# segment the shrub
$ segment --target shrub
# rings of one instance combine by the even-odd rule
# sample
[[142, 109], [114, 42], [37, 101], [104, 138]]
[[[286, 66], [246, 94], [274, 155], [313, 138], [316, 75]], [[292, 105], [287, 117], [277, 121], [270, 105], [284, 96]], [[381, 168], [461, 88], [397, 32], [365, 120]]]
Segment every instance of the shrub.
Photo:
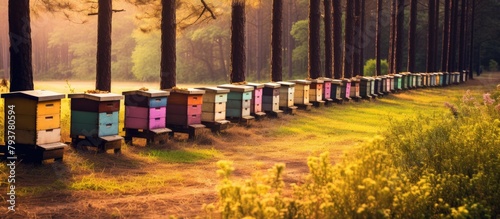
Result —
[[[366, 61], [366, 63], [364, 67], [364, 75], [367, 76], [374, 76], [376, 71], [376, 60], [374, 59], [370, 59]], [[388, 64], [387, 60], [383, 59], [382, 61], [381, 59], [381, 70], [382, 74], [387, 74], [388, 72]]]
[[468, 91], [456, 105], [447, 103], [446, 107], [450, 108], [451, 113], [442, 115], [421, 115], [401, 121], [392, 121], [389, 129], [362, 147], [347, 154], [339, 164], [333, 165], [327, 153], [308, 159], [309, 174], [301, 185], [287, 185], [282, 181], [284, 165], [280, 164], [271, 169], [267, 174], [256, 173], [252, 178], [242, 183], [231, 180], [230, 176], [233, 169], [231, 163], [222, 161], [218, 163], [220, 169], [218, 173], [223, 178], [218, 188], [220, 200], [216, 204], [205, 205], [205, 209], [212, 214], [221, 214], [222, 218], [461, 218], [496, 218], [500, 215], [500, 105], [488, 95], [476, 99]]

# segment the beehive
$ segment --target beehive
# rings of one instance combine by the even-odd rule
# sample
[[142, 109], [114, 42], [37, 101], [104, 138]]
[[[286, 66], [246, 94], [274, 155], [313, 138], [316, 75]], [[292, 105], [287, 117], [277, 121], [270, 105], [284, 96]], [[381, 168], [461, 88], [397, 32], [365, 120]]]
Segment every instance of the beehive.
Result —
[[224, 84], [226, 85], [219, 85], [218, 88], [224, 88], [230, 90], [228, 94], [227, 106], [226, 111], [226, 117], [231, 118], [254, 118], [250, 116], [251, 112], [251, 108], [252, 92], [254, 88], [250, 86], [240, 85]]
[[281, 109], [279, 109], [280, 105], [280, 91], [281, 85], [277, 83], [266, 83], [264, 84], [263, 95], [263, 110], [266, 112], [277, 112]]
[[369, 77], [362, 77], [360, 80], [360, 93], [361, 97], [366, 98], [371, 98], [371, 78]]
[[[28, 91], [21, 91], [1, 94], [1, 97], [5, 99], [4, 110], [4, 139], [10, 139], [8, 130], [15, 133], [16, 154], [22, 154], [35, 159], [35, 161], [40, 162], [45, 159], [62, 159], [65, 144], [61, 143], [61, 127], [60, 123], [61, 119], [61, 100], [66, 95], [50, 91], [40, 90], [32, 90]], [[13, 120], [15, 128], [8, 128]], [[14, 119], [9, 119], [9, 116], [14, 116]]]
[[402, 90], [402, 75], [400, 74], [395, 74], [394, 77], [394, 90], [399, 91], [397, 90]]
[[320, 79], [310, 79], [309, 81], [311, 82], [310, 86], [309, 95], [309, 101], [312, 102], [324, 102], [323, 100], [324, 84], [324, 80]]
[[254, 89], [252, 92], [252, 96], [250, 109], [251, 115], [258, 116], [266, 115], [263, 112], [262, 106], [263, 98], [263, 91], [264, 85], [259, 83], [248, 83], [245, 85], [253, 87]]
[[295, 83], [291, 82], [276, 82], [281, 86], [279, 89], [279, 94], [280, 92], [279, 99], [280, 97], [279, 105], [282, 109], [290, 107], [294, 107], [295, 86]]
[[331, 83], [332, 85], [331, 98], [336, 101], [342, 101], [342, 99], [343, 99], [341, 95], [342, 93], [342, 80], [334, 79], [333, 78]]
[[394, 76], [390, 75], [387, 75], [387, 92], [390, 92], [394, 91]]
[[229, 91], [228, 89], [213, 87], [205, 87], [203, 88], [198, 88], [196, 89], [204, 90], [205, 94], [203, 96], [202, 110], [201, 121], [204, 122], [213, 122], [222, 121], [226, 119], [226, 110], [227, 98]]
[[350, 95], [351, 93], [351, 80], [346, 78], [342, 79], [342, 81], [343, 86], [342, 87], [342, 94], [341, 94], [343, 99], [349, 100], [351, 99]]
[[356, 79], [357, 78], [352, 78], [351, 81], [350, 97], [352, 98], [356, 98], [357, 99], [361, 98], [360, 93], [360, 80]]
[[144, 91], [140, 90], [135, 90], [133, 91], [127, 91], [122, 93], [125, 97], [125, 114], [124, 127], [127, 129], [141, 129], [150, 130], [166, 128], [166, 124], [167, 102], [170, 92], [167, 91], [153, 90]]
[[295, 84], [294, 104], [297, 105], [306, 105], [310, 104], [310, 96], [309, 91], [310, 93], [310, 87], [311, 81], [303, 80], [294, 80], [290, 82], [294, 82]]
[[375, 88], [374, 90], [375, 94], [379, 95], [383, 95], [383, 81], [381, 77], [380, 76], [378, 77], [374, 77], [375, 83]]
[[322, 96], [324, 101], [328, 101], [329, 102], [333, 101], [332, 92], [333, 92], [332, 87], [332, 80], [333, 79], [329, 78], [321, 77], [323, 78], [319, 78], [324, 81], [323, 88], [323, 94]]
[[202, 107], [203, 101], [204, 90], [190, 88], [188, 89], [174, 89], [170, 90], [170, 95], [167, 102], [166, 116], [167, 118], [167, 126], [177, 126], [188, 127], [186, 126], [201, 124]]
[[387, 88], [388, 79], [387, 76], [383, 75], [384, 76], [378, 76], [380, 77], [382, 81], [380, 87], [381, 85], [381, 92], [384, 93], [388, 93]]

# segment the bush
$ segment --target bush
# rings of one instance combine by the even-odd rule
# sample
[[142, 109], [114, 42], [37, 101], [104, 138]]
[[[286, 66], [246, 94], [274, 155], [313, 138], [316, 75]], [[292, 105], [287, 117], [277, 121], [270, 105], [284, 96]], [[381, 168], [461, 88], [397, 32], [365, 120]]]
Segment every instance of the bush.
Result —
[[[364, 68], [364, 75], [367, 76], [374, 76], [376, 71], [376, 60], [374, 59], [371, 59], [367, 60], [365, 65]], [[387, 60], [383, 59], [385, 60], [381, 60], [381, 70], [382, 74], [387, 74], [388, 72], [388, 64]]]
[[392, 121], [389, 129], [364, 146], [346, 155], [342, 162], [333, 166], [327, 153], [308, 159], [309, 172], [302, 185], [287, 185], [282, 181], [284, 165], [279, 163], [266, 174], [255, 174], [253, 178], [242, 183], [234, 182], [229, 178], [233, 169], [231, 163], [222, 161], [218, 163], [220, 169], [218, 173], [223, 178], [218, 188], [220, 200], [214, 204], [206, 205], [205, 209], [211, 214], [221, 214], [222, 218], [410, 218], [497, 218], [500, 214], [500, 104], [487, 93], [479, 101], [468, 92], [457, 105], [446, 103], [451, 113], [443, 115], [421, 115], [401, 121]]
[[491, 59], [489, 62], [489, 70], [494, 72], [497, 71], [498, 71], [498, 62], [494, 61], [496, 60]]

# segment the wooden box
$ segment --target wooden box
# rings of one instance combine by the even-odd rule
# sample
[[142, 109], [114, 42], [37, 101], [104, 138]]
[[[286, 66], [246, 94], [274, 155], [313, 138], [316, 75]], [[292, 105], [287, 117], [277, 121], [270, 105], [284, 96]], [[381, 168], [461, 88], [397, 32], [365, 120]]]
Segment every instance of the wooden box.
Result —
[[170, 95], [168, 98], [167, 103], [167, 107], [169, 104], [184, 105], [202, 105], [203, 101], [203, 96], [205, 92], [206, 91], [198, 89], [191, 88], [187, 89], [178, 89], [168, 90], [170, 91]]
[[402, 86], [403, 82], [402, 81], [402, 75], [398, 74], [395, 74], [394, 77], [394, 90], [402, 90]]
[[263, 110], [267, 112], [272, 111], [277, 111], [279, 110], [280, 102], [280, 91], [281, 85], [277, 83], [266, 83], [264, 84], [263, 93]]
[[310, 80], [311, 84], [310, 83], [309, 98], [310, 102], [319, 102], [323, 100], [324, 82], [323, 80], [319, 79], [314, 79]]
[[323, 100], [327, 101], [331, 101], [335, 98], [332, 98], [332, 79], [328, 78], [319, 78], [324, 81], [323, 90], [323, 96], [322, 94]]
[[132, 106], [148, 108], [167, 107], [167, 100], [170, 93], [169, 91], [155, 90], [141, 91], [143, 90], [136, 90], [132, 91], [121, 92], [123, 93], [125, 101], [124, 104], [126, 106]]
[[248, 86], [254, 87], [254, 90], [252, 91], [251, 108], [251, 114], [255, 114], [263, 111], [262, 107], [263, 101], [263, 92], [264, 84], [254, 83], [247, 83], [247, 87]]
[[245, 117], [250, 116], [251, 110], [252, 90], [253, 92], [254, 88], [250, 86], [240, 85], [224, 84], [217, 87], [227, 89], [229, 90], [227, 103], [226, 108], [226, 117], [237, 118], [241, 118]]
[[202, 88], [197, 88], [205, 91], [203, 98], [202, 112], [201, 119], [202, 122], [209, 122], [224, 121], [226, 117], [227, 99], [228, 94], [230, 89], [219, 88], [215, 87], [206, 87]]
[[342, 95], [341, 97], [342, 91], [342, 81], [337, 79], [332, 79], [331, 84], [331, 98], [338, 101], [342, 100]]
[[342, 91], [342, 96], [343, 96], [342, 98], [346, 99], [350, 99], [351, 89], [351, 80], [349, 79], [343, 79], [342, 82], [343, 82]]
[[289, 82], [276, 82], [281, 86], [279, 89], [279, 94], [280, 102], [279, 106], [282, 107], [287, 108], [285, 107], [290, 107], [294, 106], [295, 87], [295, 83]]
[[354, 78], [352, 78], [351, 81], [351, 90], [350, 92], [351, 98], [359, 98], [360, 96], [360, 81], [358, 79]]
[[71, 98], [71, 110], [81, 111], [96, 112], [110, 112], [119, 111], [120, 101], [123, 97], [120, 95], [110, 93], [102, 94], [83, 94], [68, 94], [68, 97]]
[[310, 86], [311, 82], [306, 80], [294, 80], [290, 81], [295, 83], [295, 85], [294, 104], [297, 105], [305, 105], [309, 104], [309, 99], [310, 95], [309, 94], [310, 90]]
[[201, 124], [201, 116], [203, 100], [203, 97], [205, 93], [205, 90], [191, 88], [187, 89], [174, 89], [170, 90], [170, 95], [167, 101], [166, 118], [166, 122], [167, 126], [172, 125], [184, 126], [185, 127], [190, 125]]
[[366, 98], [371, 98], [371, 78], [367, 77], [362, 77], [360, 80], [360, 96]]
[[374, 77], [375, 87], [374, 85], [375, 89], [374, 90], [375, 94], [382, 95], [383, 93], [383, 88], [382, 90], [383, 85], [383, 81], [381, 77]]

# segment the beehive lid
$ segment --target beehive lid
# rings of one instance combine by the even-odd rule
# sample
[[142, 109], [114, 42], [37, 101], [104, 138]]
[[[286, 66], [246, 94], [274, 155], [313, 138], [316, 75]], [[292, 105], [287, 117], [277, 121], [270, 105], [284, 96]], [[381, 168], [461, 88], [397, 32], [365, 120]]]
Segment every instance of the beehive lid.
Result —
[[307, 85], [311, 84], [311, 81], [305, 80], [290, 80], [290, 82], [293, 82], [297, 84]]
[[266, 83], [263, 85], [267, 88], [272, 88], [274, 89], [279, 88], [282, 86], [278, 83], [268, 82], [270, 83]]
[[150, 90], [146, 91], [140, 90], [134, 90], [132, 91], [126, 91], [121, 93], [124, 95], [138, 95], [152, 98], [153, 97], [165, 97], [170, 95], [170, 93], [169, 91], [157, 90]]
[[281, 81], [276, 83], [280, 84], [282, 86], [294, 87], [295, 85], [295, 83], [291, 82]]
[[223, 94], [229, 93], [230, 91], [229, 89], [214, 87], [203, 87], [201, 88], [197, 88], [195, 89], [205, 90], [206, 93], [210, 93]]
[[351, 77], [351, 82], [359, 83], [361, 81], [355, 77], [353, 77], [352, 79]]
[[263, 88], [264, 86], [264, 84], [256, 83], [248, 83], [245, 85], [250, 86], [251, 86], [255, 88], [256, 89]]
[[436, 73], [439, 75], [443, 75], [443, 73], [441, 72]]
[[320, 84], [324, 83], [324, 80], [317, 78], [319, 79], [311, 79], [307, 80], [310, 81], [312, 83]]
[[371, 78], [369, 77], [362, 77], [361, 80], [366, 81], [371, 81]]
[[243, 85], [224, 84], [223, 84], [223, 85], [216, 86], [220, 88], [225, 88], [230, 90], [232, 92], [238, 92], [245, 93], [243, 92], [253, 91], [254, 89], [254, 87]]
[[38, 102], [45, 101], [56, 100], [60, 99], [65, 98], [65, 94], [63, 94], [51, 91], [41, 90], [30, 90], [26, 91], [20, 91], [2, 94], [1, 95], [2, 98], [24, 98], [34, 100]]
[[400, 74], [395, 74], [394, 77], [402, 77], [402, 75]]
[[110, 93], [91, 94], [79, 93], [75, 93], [77, 94], [68, 94], [68, 98], [76, 99], [80, 98], [91, 99], [89, 100], [100, 101], [114, 101], [123, 99], [123, 96], [121, 95]]
[[372, 78], [375, 80], [382, 80], [382, 77], [374, 77], [376, 78]]
[[321, 78], [317, 78], [324, 81], [325, 82], [330, 82], [333, 80], [331, 78], [323, 77], [319, 77]]
[[350, 83], [352, 81], [350, 79], [346, 78], [342, 79], [343, 83], [344, 82]]
[[342, 80], [336, 79], [332, 79], [331, 82], [332, 80], [332, 84], [342, 85]]
[[390, 75], [385, 76], [390, 79], [394, 78], [394, 76]]
[[192, 88], [189, 88], [185, 89], [170, 89], [166, 91], [170, 91], [171, 95], [173, 93], [186, 94], [190, 95], [199, 94], [205, 94], [205, 90], [198, 89]]

